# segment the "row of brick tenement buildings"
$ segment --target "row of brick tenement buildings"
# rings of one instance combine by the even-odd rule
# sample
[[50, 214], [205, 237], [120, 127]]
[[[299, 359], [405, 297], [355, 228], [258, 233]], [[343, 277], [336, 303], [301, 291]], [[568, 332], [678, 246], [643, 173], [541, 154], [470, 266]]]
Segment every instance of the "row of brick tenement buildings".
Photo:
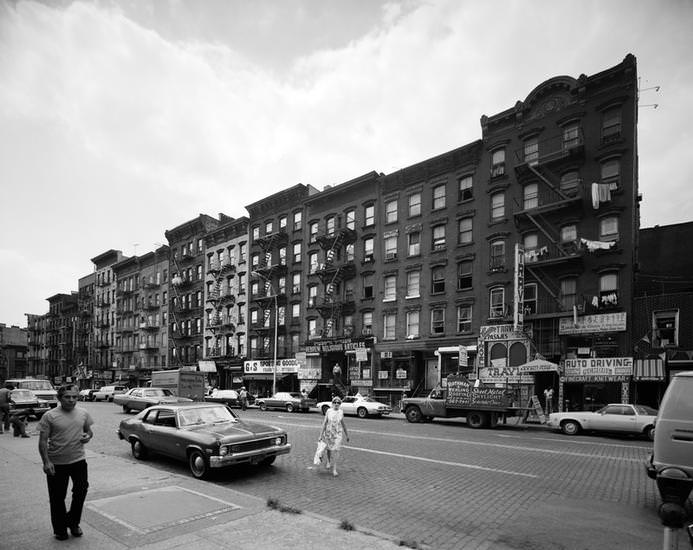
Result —
[[[666, 374], [660, 348], [636, 346], [650, 320], [634, 332], [633, 310], [638, 254], [639, 220], [636, 59], [630, 54], [620, 64], [592, 76], [563, 76], [547, 79], [509, 109], [481, 119], [481, 139], [390, 174], [371, 172], [322, 190], [298, 183], [247, 206], [248, 217], [201, 215], [165, 232], [168, 244], [142, 256], [126, 257], [114, 249], [93, 257], [94, 272], [80, 279], [78, 291], [50, 297], [46, 315], [29, 315], [29, 373], [60, 379], [74, 375], [90, 386], [118, 379], [140, 384], [152, 370], [190, 365], [210, 373], [210, 382], [226, 388], [243, 384], [264, 395], [272, 389], [307, 389], [320, 399], [335, 391], [360, 391], [395, 405], [401, 395], [431, 388], [462, 367], [485, 382], [513, 386], [522, 400], [552, 385], [562, 405], [587, 406], [639, 397], [655, 402]], [[540, 367], [525, 366], [539, 355], [547, 361]]]

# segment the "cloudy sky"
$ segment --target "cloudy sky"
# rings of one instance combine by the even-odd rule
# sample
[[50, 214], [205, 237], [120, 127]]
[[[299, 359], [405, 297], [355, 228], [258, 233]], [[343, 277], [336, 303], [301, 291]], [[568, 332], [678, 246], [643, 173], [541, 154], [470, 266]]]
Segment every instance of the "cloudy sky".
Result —
[[165, 241], [164, 232], [200, 214], [246, 216], [244, 206], [298, 182], [318, 187], [343, 182], [371, 170], [388, 173], [481, 138], [479, 118], [510, 108], [541, 82], [557, 75], [590, 75], [620, 63], [629, 51], [637, 57], [641, 84], [639, 130], [640, 178], [643, 228], [693, 220], [693, 147], [691, 106], [693, 33], [693, 1], [633, 0], [588, 1], [532, 0], [133, 0], [69, 1], [0, 0], [0, 322], [25, 326], [25, 313], [46, 313], [48, 296], [77, 289], [77, 279], [93, 271], [91, 258], [113, 247], [129, 255], [146, 253]]

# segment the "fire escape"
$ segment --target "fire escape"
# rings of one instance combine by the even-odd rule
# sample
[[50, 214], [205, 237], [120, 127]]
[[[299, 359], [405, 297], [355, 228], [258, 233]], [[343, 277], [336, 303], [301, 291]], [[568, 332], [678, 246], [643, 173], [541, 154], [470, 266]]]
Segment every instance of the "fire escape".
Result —
[[[285, 289], [278, 284], [279, 278], [286, 277], [287, 270], [286, 259], [286, 247], [282, 248], [288, 241], [288, 235], [285, 231], [281, 230], [256, 239], [253, 242], [260, 247], [264, 256], [254, 270], [262, 281], [264, 286], [264, 293], [252, 296], [252, 300], [262, 309], [262, 322], [255, 324], [252, 328], [262, 339], [262, 356], [269, 359], [272, 355], [271, 320], [273, 303], [278, 307], [274, 314], [279, 316], [279, 303], [286, 304], [286, 298]], [[285, 321], [278, 318], [276, 322], [277, 326], [285, 326]], [[277, 261], [272, 261], [275, 249], [277, 253]], [[277, 343], [278, 335], [275, 335], [275, 346]], [[280, 255], [280, 250], [284, 250], [284, 256]], [[276, 355], [281, 355], [278, 349]]]
[[192, 287], [192, 281], [190, 275], [186, 274], [185, 267], [194, 259], [194, 255], [186, 251], [182, 255], [180, 263], [173, 251], [171, 257], [174, 268], [174, 274], [171, 280], [170, 289], [172, 296], [171, 305], [173, 306], [169, 308], [170, 322], [173, 328], [169, 333], [168, 344], [171, 353], [169, 354], [175, 361], [177, 366], [183, 366], [183, 361], [181, 351], [182, 345], [194, 338], [193, 329], [186, 328], [186, 322], [192, 309], [192, 304], [184, 299], [184, 292]]
[[314, 274], [319, 277], [324, 286], [324, 293], [322, 297], [318, 296], [310, 307], [315, 308], [324, 320], [322, 337], [333, 337], [335, 328], [342, 316], [353, 314], [355, 309], [354, 295], [342, 293], [342, 282], [346, 279], [354, 278], [355, 272], [355, 266], [353, 261], [345, 261], [346, 253], [346, 246], [355, 242], [356, 234], [354, 230], [343, 228], [339, 228], [330, 233], [317, 236], [316, 240], [325, 252], [325, 262], [319, 265]]
[[[231, 289], [230, 280], [236, 275], [236, 267], [229, 258], [223, 260], [215, 259], [210, 255], [207, 274], [213, 278], [211, 284], [208, 288], [206, 309], [208, 322], [206, 328], [212, 334], [205, 337], [207, 344], [206, 357], [213, 358], [231, 357], [235, 355], [233, 349], [224, 348], [224, 342], [228, 336], [234, 335], [236, 331], [236, 326], [230, 309], [235, 305], [236, 299]], [[224, 281], [229, 282], [224, 286]]]
[[[521, 235], [536, 230], [536, 246], [524, 249], [525, 269], [525, 284], [534, 282], [542, 287], [549, 300], [542, 300], [536, 295], [532, 301], [526, 301], [524, 315], [531, 318], [560, 316], [564, 312], [572, 310], [572, 306], [561, 299], [559, 275], [565, 273], [571, 265], [582, 266], [583, 254], [578, 240], [561, 240], [561, 223], [570, 217], [581, 218], [583, 214], [584, 187], [582, 181], [576, 177], [572, 179], [561, 179], [560, 173], [565, 171], [567, 167], [584, 163], [584, 144], [581, 130], [574, 126], [571, 131], [564, 131], [562, 135], [542, 141], [536, 141], [530, 146], [516, 151], [517, 162], [515, 168], [518, 181], [525, 189], [523, 204], [514, 213], [515, 224]], [[536, 193], [529, 191], [536, 189]]]

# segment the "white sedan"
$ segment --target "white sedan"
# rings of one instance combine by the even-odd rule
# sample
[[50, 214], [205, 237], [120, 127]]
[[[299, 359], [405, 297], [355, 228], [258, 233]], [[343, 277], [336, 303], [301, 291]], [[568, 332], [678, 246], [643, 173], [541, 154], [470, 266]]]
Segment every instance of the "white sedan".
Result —
[[583, 431], [597, 431], [613, 433], [644, 435], [650, 440], [654, 440], [654, 428], [657, 411], [647, 406], [634, 404], [609, 404], [595, 412], [589, 412], [585, 411], [553, 413], [549, 415], [548, 426], [559, 429], [566, 435], [575, 435]]
[[[369, 416], [380, 416], [389, 415], [393, 409], [387, 405], [379, 402], [369, 397], [358, 396], [347, 396], [342, 399], [341, 409], [345, 415], [356, 415], [361, 418], [365, 418]], [[317, 407], [324, 415], [331, 406], [331, 401], [317, 403]]]

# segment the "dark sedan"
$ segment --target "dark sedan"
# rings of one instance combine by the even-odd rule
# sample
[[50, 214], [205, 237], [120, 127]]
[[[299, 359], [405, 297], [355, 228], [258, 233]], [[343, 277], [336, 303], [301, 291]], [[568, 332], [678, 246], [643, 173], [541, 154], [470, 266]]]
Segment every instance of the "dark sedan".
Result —
[[24, 389], [16, 389], [11, 391], [10, 396], [10, 414], [20, 413], [24, 413], [28, 416], [33, 416], [40, 420], [42, 415], [50, 409], [49, 404], [45, 401], [37, 397], [35, 393], [30, 390]]
[[[204, 400], [208, 402], [222, 403], [232, 407], [241, 407], [237, 390], [213, 390], [212, 394], [204, 397]], [[255, 400], [254, 396], [247, 394], [247, 405], [252, 405]]]
[[270, 466], [279, 455], [289, 453], [291, 449], [286, 432], [276, 427], [243, 420], [237, 416], [226, 406], [222, 404], [195, 402], [152, 406], [133, 417], [122, 420], [117, 433], [119, 438], [130, 443], [133, 456], [138, 460], [144, 459], [151, 453], [163, 455], [188, 463], [192, 475], [199, 479], [206, 477], [211, 470], [246, 463]]
[[317, 403], [315, 399], [308, 398], [304, 396], [299, 392], [279, 392], [271, 397], [261, 398], [257, 398], [256, 403], [262, 411], [269, 409], [280, 409], [289, 412], [299, 411], [304, 412], [308, 412], [311, 407], [315, 407]]
[[117, 405], [121, 405], [124, 412], [128, 413], [132, 410], [143, 410], [153, 405], [171, 403], [191, 402], [192, 400], [188, 398], [177, 397], [173, 392], [166, 388], [155, 388], [134, 388], [122, 394], [115, 394], [112, 401]]

